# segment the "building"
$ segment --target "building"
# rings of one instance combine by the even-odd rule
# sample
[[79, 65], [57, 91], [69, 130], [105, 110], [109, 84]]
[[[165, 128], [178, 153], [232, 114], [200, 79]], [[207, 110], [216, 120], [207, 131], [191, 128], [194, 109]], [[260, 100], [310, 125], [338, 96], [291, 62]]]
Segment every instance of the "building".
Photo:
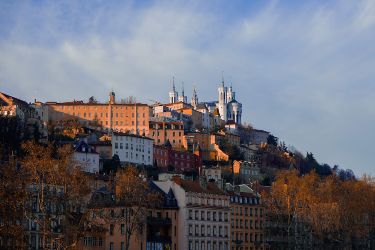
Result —
[[262, 130], [256, 129], [251, 129], [250, 134], [250, 139], [249, 139], [251, 144], [254, 144], [259, 145], [267, 143], [267, 140], [270, 134], [270, 132]]
[[119, 156], [121, 162], [136, 164], [147, 165], [153, 165], [153, 139], [143, 136], [127, 133], [117, 132], [113, 132], [111, 141], [112, 145], [112, 153]]
[[229, 197], [213, 183], [207, 181], [203, 177], [200, 181], [184, 180], [175, 176], [174, 181], [154, 182], [165, 192], [171, 188], [177, 200], [179, 209], [178, 216], [179, 225], [178, 232], [178, 241], [177, 249], [198, 250], [202, 249], [209, 250], [214, 250], [218, 249], [225, 250], [229, 249], [230, 222], [229, 205]]
[[[14, 141], [24, 139], [32, 139], [41, 140], [43, 135], [40, 134], [43, 125], [38, 117], [34, 108], [26, 102], [22, 100], [4, 93], [0, 92], [0, 133], [3, 144], [8, 145], [13, 143]], [[46, 127], [43, 129], [47, 129]]]
[[41, 102], [37, 101], [34, 102], [34, 103], [30, 105], [35, 111], [35, 118], [39, 121], [38, 124], [38, 128], [40, 135], [40, 140], [45, 143], [48, 141], [48, 106]]
[[[238, 124], [241, 124], [242, 110], [242, 104], [237, 101], [235, 93], [232, 88], [232, 86], [226, 87], [224, 83], [224, 79], [223, 79], [218, 89], [218, 101], [210, 102], [204, 102], [205, 106], [206, 106], [210, 113], [214, 113], [215, 109], [217, 108], [220, 114], [221, 119], [226, 122], [227, 121], [233, 121]], [[172, 109], [179, 109], [184, 108], [188, 105], [185, 104], [187, 99], [183, 93], [181, 98], [179, 98], [178, 93], [175, 89], [174, 80], [173, 82], [173, 86], [171, 91], [169, 91], [169, 102], [174, 108]], [[193, 94], [191, 101], [191, 107], [196, 109], [198, 105], [198, 98], [195, 88]], [[179, 102], [179, 105], [174, 105]]]
[[182, 148], [183, 143], [184, 129], [183, 122], [177, 121], [169, 121], [162, 119], [164, 120], [156, 120], [150, 121], [149, 126], [149, 137], [153, 139], [156, 146], [157, 145], [164, 145], [168, 140], [170, 144], [175, 148]]
[[115, 99], [115, 92], [110, 92], [109, 97], [109, 101], [105, 103], [90, 102], [86, 103], [82, 101], [65, 102], [61, 103], [53, 102], [47, 102], [49, 115], [49, 122], [53, 124], [67, 120], [76, 119], [81, 124], [86, 126], [101, 127], [106, 130], [111, 131], [111, 130], [123, 132], [129, 131], [135, 134], [148, 135], [149, 131], [149, 122], [152, 111], [148, 105], [140, 103], [117, 103]]
[[82, 166], [82, 170], [91, 173], [95, 173], [99, 172], [99, 163], [100, 165], [99, 157], [99, 153], [96, 152], [93, 147], [89, 145], [85, 142], [84, 141], [80, 141], [74, 145], [74, 160]]
[[236, 179], [242, 183], [247, 183], [255, 181], [259, 181], [263, 178], [260, 172], [260, 168], [256, 163], [245, 161], [239, 161], [235, 160], [233, 163], [233, 172], [235, 176]]
[[264, 235], [265, 217], [264, 209], [258, 194], [246, 185], [233, 186], [229, 184], [228, 186], [227, 192], [230, 196], [231, 222], [231, 249], [236, 250], [242, 249], [245, 250], [260, 250], [265, 249], [265, 239]]
[[149, 211], [147, 218], [146, 243], [146, 250], [162, 249], [166, 249], [177, 250], [178, 240], [179, 223], [178, 210], [178, 204], [172, 189], [166, 190], [164, 191], [153, 182], [151, 180], [150, 185], [151, 190], [159, 193], [162, 198], [162, 202], [159, 206]]
[[176, 150], [172, 148], [170, 144], [163, 145], [165, 146], [159, 145], [154, 145], [154, 162], [157, 167], [165, 171], [172, 170], [179, 173], [189, 171], [194, 171], [198, 172], [202, 167], [202, 159], [199, 150], [193, 153], [185, 150]]
[[99, 155], [100, 159], [111, 159], [113, 155], [112, 152], [112, 145], [111, 141], [96, 141], [88, 144], [93, 147], [96, 152], [100, 154]]
[[220, 167], [203, 167], [202, 171], [202, 175], [206, 177], [208, 182], [213, 180], [216, 184], [217, 183], [221, 181], [222, 181], [222, 171]]

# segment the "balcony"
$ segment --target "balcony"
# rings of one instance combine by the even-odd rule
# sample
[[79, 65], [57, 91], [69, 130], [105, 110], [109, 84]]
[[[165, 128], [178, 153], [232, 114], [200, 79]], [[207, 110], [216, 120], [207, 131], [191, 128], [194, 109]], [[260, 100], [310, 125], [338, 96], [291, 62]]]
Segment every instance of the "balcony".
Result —
[[172, 222], [170, 218], [163, 218], [151, 217], [147, 217], [147, 222], [149, 225], [156, 226], [168, 226], [172, 225]]

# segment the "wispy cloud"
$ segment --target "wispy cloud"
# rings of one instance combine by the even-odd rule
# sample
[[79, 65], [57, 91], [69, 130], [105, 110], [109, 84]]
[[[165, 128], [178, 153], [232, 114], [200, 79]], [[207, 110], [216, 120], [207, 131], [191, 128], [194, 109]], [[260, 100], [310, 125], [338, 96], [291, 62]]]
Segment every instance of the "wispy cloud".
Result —
[[370, 0], [358, 1], [307, 1], [302, 4], [287, 1], [255, 2], [229, 5], [225, 2], [217, 2], [213, 5], [200, 1], [180, 3], [167, 1], [157, 3], [149, 2], [139, 5], [138, 1], [123, 3], [110, 3], [97, 1], [86, 4], [81, 2], [15, 3], [0, 3], [0, 86], [2, 90], [29, 100], [35, 97], [44, 100], [61, 100], [84, 98], [94, 95], [103, 100], [112, 87], [119, 96], [135, 95], [143, 101], [154, 99], [166, 101], [172, 75], [176, 76], [177, 82], [184, 81], [187, 87], [197, 84], [201, 100], [212, 100], [216, 98], [216, 87], [223, 69], [227, 80], [232, 79], [239, 100], [243, 102], [245, 119], [257, 126], [271, 131], [289, 143], [303, 150], [314, 152], [320, 161], [336, 164], [362, 172], [373, 172], [372, 155], [370, 151], [375, 135], [372, 130], [375, 125], [375, 57], [375, 33], [375, 3]]

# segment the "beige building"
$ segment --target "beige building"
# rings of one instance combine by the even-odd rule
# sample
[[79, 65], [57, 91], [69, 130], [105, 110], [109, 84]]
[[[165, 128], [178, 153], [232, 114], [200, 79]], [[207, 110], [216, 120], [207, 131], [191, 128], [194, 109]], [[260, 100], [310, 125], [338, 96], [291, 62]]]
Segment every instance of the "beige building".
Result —
[[98, 103], [94, 102], [90, 103], [85, 103], [82, 101], [77, 101], [60, 103], [54, 102], [47, 102], [49, 118], [49, 122], [55, 124], [61, 121], [75, 119], [80, 123], [87, 126], [100, 126], [107, 130], [113, 130], [123, 132], [128, 132], [149, 135], [149, 123], [152, 112], [151, 108], [147, 104], [137, 103], [117, 103], [115, 100], [115, 93], [111, 92], [109, 96], [109, 103]]
[[163, 145], [168, 141], [169, 141], [173, 148], [182, 148], [183, 144], [184, 130], [183, 122], [175, 121], [159, 121], [153, 120], [155, 121], [150, 121], [149, 126], [149, 137], [153, 139], [155, 144], [158, 145]]
[[229, 197], [213, 183], [207, 182], [204, 177], [199, 181], [184, 180], [175, 176], [174, 181], [156, 182], [154, 183], [164, 190], [172, 189], [177, 200], [179, 209], [178, 216], [179, 223], [178, 232], [177, 249], [196, 250], [228, 250], [229, 246], [230, 224]]

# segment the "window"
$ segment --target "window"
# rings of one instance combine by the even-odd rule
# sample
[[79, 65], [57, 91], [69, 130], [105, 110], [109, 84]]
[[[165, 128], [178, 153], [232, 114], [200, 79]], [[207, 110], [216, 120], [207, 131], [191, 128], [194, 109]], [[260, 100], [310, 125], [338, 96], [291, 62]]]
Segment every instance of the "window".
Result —
[[193, 235], [193, 227], [190, 223], [189, 225], [189, 234], [190, 236]]
[[114, 243], [112, 242], [110, 242], [110, 250], [114, 250]]
[[121, 235], [124, 235], [125, 233], [125, 225], [123, 224], [121, 224]]
[[124, 242], [121, 242], [121, 250], [125, 250], [125, 246]]
[[189, 250], [193, 250], [193, 243], [190, 239], [189, 244]]
[[110, 230], [110, 235], [113, 235], [114, 231], [114, 225], [112, 224], [111, 223], [110, 228], [109, 232]]
[[201, 211], [201, 220], [205, 220], [204, 215], [204, 211]]

